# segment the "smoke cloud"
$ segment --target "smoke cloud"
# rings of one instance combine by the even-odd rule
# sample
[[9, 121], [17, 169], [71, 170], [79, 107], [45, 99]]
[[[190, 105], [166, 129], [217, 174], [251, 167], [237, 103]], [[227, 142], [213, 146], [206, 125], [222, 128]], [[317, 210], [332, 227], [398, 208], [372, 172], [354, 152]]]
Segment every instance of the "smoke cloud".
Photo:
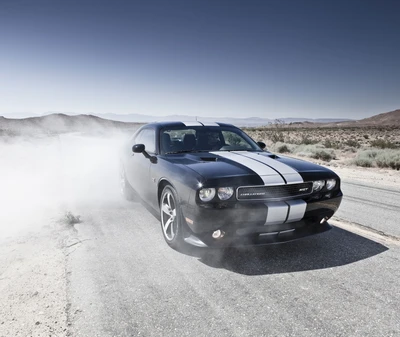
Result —
[[103, 133], [99, 136], [79, 133], [69, 133], [60, 135], [31, 137], [27, 138], [19, 137], [0, 139], [0, 238], [2, 238], [39, 230], [62, 216], [65, 212], [74, 210], [85, 205], [98, 205], [122, 201], [119, 192], [118, 159], [120, 147], [127, 136], [122, 133]]

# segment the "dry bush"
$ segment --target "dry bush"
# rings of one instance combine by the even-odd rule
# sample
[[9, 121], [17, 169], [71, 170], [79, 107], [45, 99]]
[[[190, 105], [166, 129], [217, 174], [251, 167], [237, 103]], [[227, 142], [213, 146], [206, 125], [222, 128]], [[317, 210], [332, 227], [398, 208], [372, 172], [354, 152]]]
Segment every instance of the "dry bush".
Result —
[[283, 144], [277, 148], [277, 152], [280, 153], [290, 153], [291, 151], [288, 146], [289, 145]]
[[270, 125], [268, 137], [271, 141], [275, 143], [280, 142], [284, 142], [285, 140], [284, 133], [283, 131], [285, 123], [284, 122], [280, 120], [276, 120], [274, 123], [270, 123]]
[[310, 156], [315, 159], [320, 159], [324, 161], [328, 161], [328, 162], [335, 158], [334, 152], [333, 154], [331, 151], [331, 153], [324, 150], [319, 150], [317, 151]]
[[308, 135], [303, 135], [301, 139], [298, 143], [300, 146], [301, 144], [308, 145], [317, 144], [318, 142], [318, 140], [313, 139]]
[[304, 156], [325, 161], [331, 161], [332, 159], [336, 159], [336, 157], [335, 153], [333, 149], [326, 148], [322, 145], [320, 144], [306, 145], [303, 144], [297, 147], [292, 151], [296, 154], [300, 156]]
[[272, 143], [268, 148], [269, 151], [280, 153], [288, 153], [292, 152], [293, 149], [296, 148], [296, 145], [280, 142], [275, 142], [277, 143]]
[[325, 148], [329, 148], [338, 149], [340, 148], [340, 143], [336, 141], [330, 139], [326, 139], [321, 143], [323, 144]]
[[391, 149], [387, 150], [381, 150], [377, 155], [375, 159], [376, 161], [377, 166], [381, 168], [390, 168], [398, 170], [400, 170], [400, 150], [396, 150]]
[[393, 149], [397, 148], [397, 145], [388, 140], [381, 139], [371, 140], [370, 145], [372, 147], [376, 147], [382, 149]]
[[349, 139], [345, 141], [344, 144], [350, 147], [360, 148], [358, 147], [360, 147], [360, 143], [357, 141], [353, 139]]
[[72, 225], [71, 226], [76, 224], [81, 223], [81, 220], [79, 215], [75, 215], [71, 212], [70, 211], [66, 212], [61, 220], [61, 222], [62, 222], [68, 225]]
[[356, 158], [351, 162], [357, 166], [366, 167], [373, 167], [375, 163], [375, 157], [377, 156], [378, 152], [375, 150], [365, 150], [358, 152]]
[[269, 138], [272, 142], [276, 143], [277, 142], [284, 142], [285, 140], [283, 133], [280, 131], [276, 131], [271, 132], [269, 136]]
[[398, 170], [400, 169], [400, 150], [394, 149], [377, 149], [373, 150], [364, 150], [359, 152], [353, 162], [355, 165], [365, 167], [371, 167], [376, 166], [382, 168], [390, 168]]

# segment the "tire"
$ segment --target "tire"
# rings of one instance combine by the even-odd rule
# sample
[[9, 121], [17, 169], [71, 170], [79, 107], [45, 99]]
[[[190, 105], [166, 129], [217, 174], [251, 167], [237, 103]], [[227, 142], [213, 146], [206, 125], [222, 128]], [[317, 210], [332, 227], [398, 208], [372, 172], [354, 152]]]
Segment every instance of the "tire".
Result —
[[138, 198], [136, 198], [136, 194], [135, 192], [127, 180], [124, 168], [121, 163], [120, 172], [120, 191], [123, 197], [128, 201], [134, 201]]
[[160, 219], [162, 232], [165, 240], [169, 246], [177, 250], [178, 250], [182, 247], [184, 243], [183, 238], [183, 233], [184, 227], [183, 218], [180, 207], [178, 201], [178, 197], [177, 193], [173, 187], [167, 184], [163, 190], [161, 195], [160, 202]]

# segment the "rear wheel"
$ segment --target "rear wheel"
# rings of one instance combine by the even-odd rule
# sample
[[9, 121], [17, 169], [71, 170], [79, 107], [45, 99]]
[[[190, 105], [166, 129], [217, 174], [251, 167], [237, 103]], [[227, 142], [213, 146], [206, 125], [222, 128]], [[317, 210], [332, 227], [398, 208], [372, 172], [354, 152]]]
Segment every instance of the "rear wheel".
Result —
[[175, 249], [181, 248], [183, 243], [183, 219], [178, 201], [178, 197], [175, 190], [172, 186], [168, 185], [163, 189], [160, 200], [160, 210], [161, 226], [163, 233], [164, 238], [168, 245]]

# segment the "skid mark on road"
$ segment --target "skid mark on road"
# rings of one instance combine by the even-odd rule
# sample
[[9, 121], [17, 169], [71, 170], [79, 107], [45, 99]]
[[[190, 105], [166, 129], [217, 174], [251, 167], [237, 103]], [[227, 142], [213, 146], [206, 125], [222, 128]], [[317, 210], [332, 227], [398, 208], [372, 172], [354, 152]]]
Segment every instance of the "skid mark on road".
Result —
[[377, 201], [372, 201], [367, 199], [351, 196], [344, 196], [344, 199], [348, 201], [361, 202], [365, 204], [373, 206], [377, 206], [379, 205], [380, 207], [395, 211], [399, 211], [399, 207], [394, 205], [391, 205]]
[[351, 182], [346, 180], [342, 180], [345, 185], [350, 185], [359, 187], [371, 190], [382, 191], [399, 196], [400, 196], [400, 191], [393, 189], [386, 188], [380, 187], [376, 186], [378, 187], [363, 184]]

